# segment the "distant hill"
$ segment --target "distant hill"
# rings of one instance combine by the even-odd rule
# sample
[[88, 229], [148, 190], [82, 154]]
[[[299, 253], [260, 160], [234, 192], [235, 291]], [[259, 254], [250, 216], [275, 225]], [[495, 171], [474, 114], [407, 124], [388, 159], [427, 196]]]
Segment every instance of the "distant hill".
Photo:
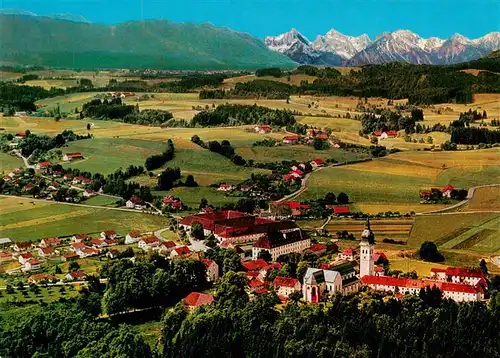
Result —
[[290, 68], [297, 65], [284, 55], [269, 50], [262, 41], [247, 34], [208, 24], [175, 23], [165, 20], [137, 21], [119, 24], [114, 26], [62, 20], [45, 17], [0, 14], [0, 62], [9, 64], [34, 65], [53, 67], [89, 69], [100, 68], [146, 68], [169, 69], [253, 69], [265, 67], [275, 67]]

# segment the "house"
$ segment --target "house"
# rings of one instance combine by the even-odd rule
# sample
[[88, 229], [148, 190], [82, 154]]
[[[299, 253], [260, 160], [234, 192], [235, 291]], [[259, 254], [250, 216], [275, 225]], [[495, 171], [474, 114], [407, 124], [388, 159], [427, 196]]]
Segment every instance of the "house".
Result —
[[356, 270], [352, 262], [346, 261], [342, 261], [335, 264], [330, 265], [327, 269], [338, 272], [341, 276], [342, 282], [342, 294], [345, 294], [357, 292], [361, 286], [361, 282], [356, 275]]
[[4, 251], [0, 251], [0, 262], [3, 262], [10, 261], [14, 259], [12, 253]]
[[105, 240], [97, 239], [99, 238], [93, 238], [95, 239], [91, 239], [90, 242], [91, 243], [93, 248], [100, 249], [108, 246]]
[[323, 244], [318, 243], [313, 245], [312, 245], [309, 249], [311, 252], [317, 255], [320, 255], [325, 253], [327, 249], [327, 246]]
[[248, 281], [248, 285], [251, 293], [259, 292], [258, 290], [262, 288], [264, 288], [264, 284], [266, 284], [261, 280], [257, 278], [253, 278]]
[[283, 143], [288, 144], [294, 144], [298, 143], [301, 138], [301, 136], [299, 135], [292, 135], [288, 136], [285, 136], [283, 139]]
[[98, 255], [100, 251], [98, 249], [91, 247], [84, 247], [84, 248], [78, 251], [77, 253], [80, 258], [84, 258]]
[[84, 233], [80, 234], [77, 234], [73, 236], [72, 237], [72, 241], [78, 243], [86, 240], [90, 238], [90, 236], [88, 234]]
[[82, 181], [86, 178], [82, 176], [76, 176], [78, 177], [74, 177], [72, 181], [72, 184], [78, 184], [82, 183]]
[[455, 190], [453, 186], [449, 185], [448, 185], [441, 189], [442, 196], [447, 198], [451, 198], [451, 193], [454, 189]]
[[259, 125], [253, 128], [256, 133], [264, 134], [268, 133], [272, 131], [272, 129], [270, 125]]
[[324, 295], [332, 296], [338, 292], [342, 292], [342, 279], [340, 273], [336, 271], [326, 270], [315, 268], [308, 268], [304, 276], [302, 290], [303, 298], [306, 302], [315, 303], [319, 302]]
[[350, 248], [346, 248], [343, 252], [338, 254], [338, 258], [344, 260], [352, 261], [354, 260], [357, 253], [355, 249]]
[[170, 254], [170, 258], [173, 258], [190, 254], [191, 252], [191, 250], [186, 246], [181, 246], [173, 249]]
[[316, 168], [321, 167], [325, 165], [325, 161], [323, 159], [317, 158], [319, 159], [315, 159], [310, 162], [311, 166], [314, 168]]
[[78, 153], [67, 153], [63, 155], [63, 161], [70, 161], [79, 159], [83, 159], [83, 157], [82, 153], [76, 152]]
[[292, 278], [279, 276], [275, 276], [277, 277], [273, 281], [273, 285], [275, 289], [278, 296], [288, 297], [291, 293], [296, 292], [300, 292], [302, 286], [299, 280]]
[[34, 284], [42, 282], [46, 282], [54, 280], [57, 280], [56, 276], [52, 275], [48, 275], [43, 273], [38, 273], [40, 274], [35, 274], [30, 276], [28, 279], [28, 283], [34, 283]]
[[52, 175], [54, 178], [58, 178], [61, 177], [62, 173], [61, 171], [54, 171], [52, 174]]
[[252, 259], [257, 259], [261, 251], [268, 251], [271, 255], [273, 261], [277, 260], [279, 256], [295, 252], [299, 254], [311, 246], [310, 239], [300, 228], [295, 228], [297, 229], [283, 230], [284, 231], [270, 233], [258, 239], [254, 244], [252, 248]]
[[342, 206], [332, 205], [328, 205], [327, 208], [332, 210], [335, 215], [344, 215], [349, 214], [350, 211], [348, 206]]
[[73, 179], [73, 175], [68, 173], [66, 174], [64, 174], [63, 179], [67, 181], [72, 181]]
[[15, 243], [13, 246], [14, 251], [19, 252], [25, 252], [33, 248], [33, 244], [30, 242], [17, 242], [19, 243]]
[[396, 293], [404, 295], [418, 295], [421, 289], [425, 289], [427, 287], [437, 287], [442, 293], [444, 298], [448, 298], [458, 302], [464, 302], [479, 301], [484, 299], [484, 291], [480, 285], [474, 286], [463, 283], [457, 283], [435, 280], [428, 280], [401, 278], [382, 276], [368, 275], [362, 277], [361, 281], [365, 285], [376, 291]]
[[378, 266], [378, 265], [374, 267], [374, 275], [377, 276], [385, 276], [385, 271], [384, 267], [380, 266]]
[[203, 259], [201, 260], [205, 267], [206, 267], [207, 279], [208, 282], [214, 282], [218, 279], [219, 275], [219, 268], [218, 264], [214, 261], [209, 259]]
[[249, 260], [251, 261], [242, 262], [243, 269], [247, 271], [259, 271], [263, 268], [269, 265], [268, 264], [265, 260], [258, 258], [260, 259]]
[[109, 259], [114, 259], [119, 257], [120, 253], [120, 251], [115, 249], [113, 249], [111, 250], [106, 253], [106, 257], [111, 258]]
[[27, 136], [25, 131], [20, 131], [22, 132], [18, 132], [14, 135], [17, 137], [22, 137], [20, 138], [25, 137]]
[[41, 162], [36, 165], [36, 168], [41, 170], [45, 170], [45, 171], [49, 169], [51, 167], [51, 163], [48, 161], [43, 161], [45, 162]]
[[311, 207], [311, 205], [309, 204], [301, 204], [300, 202], [294, 201], [284, 201], [280, 202], [275, 202], [272, 204], [275, 208], [279, 206], [285, 206], [289, 207], [291, 211], [290, 212], [291, 216], [300, 216], [307, 212]]
[[128, 244], [132, 244], [139, 241], [141, 237], [141, 233], [138, 231], [132, 231], [126, 235], [124, 243], [128, 245]]
[[373, 254], [373, 259], [374, 263], [377, 263], [388, 262], [388, 259], [384, 252], [378, 251]]
[[420, 191], [419, 194], [420, 198], [424, 200], [425, 201], [429, 201], [431, 199], [432, 195], [433, 194], [429, 191], [425, 190], [426, 191]]
[[39, 261], [36, 259], [32, 258], [24, 263], [24, 268], [23, 266], [22, 271], [28, 272], [29, 271], [37, 270], [41, 268], [40, 261]]
[[67, 262], [68, 261], [72, 261], [78, 259], [79, 257], [80, 256], [75, 253], [68, 253], [63, 255], [62, 260]]
[[138, 242], [138, 246], [139, 248], [145, 250], [143, 251], [148, 251], [154, 248], [159, 246], [161, 242], [156, 236], [152, 235], [141, 239]]
[[25, 253], [20, 255], [19, 255], [18, 259], [19, 263], [24, 264], [31, 259], [33, 259], [33, 255], [30, 253]]
[[184, 303], [187, 305], [190, 310], [193, 310], [198, 307], [205, 305], [210, 304], [214, 302], [214, 296], [208, 294], [196, 292], [191, 292], [190, 294], [183, 299]]
[[72, 243], [69, 249], [74, 252], [76, 253], [80, 251], [86, 247], [85, 243], [81, 242], [75, 242], [73, 243]]
[[282, 264], [278, 262], [273, 262], [263, 267], [259, 270], [259, 275], [256, 277], [262, 280], [264, 280], [266, 279], [268, 274], [273, 271], [276, 270], [281, 270], [282, 266]]
[[60, 245], [61, 241], [59, 238], [55, 237], [53, 238], [46, 238], [42, 239], [39, 246], [43, 248], [51, 247], [55, 247], [59, 245]]
[[317, 135], [316, 134], [315, 139], [324, 140], [328, 140], [329, 137], [328, 134], [324, 133], [321, 133]]
[[165, 207], [169, 207], [173, 209], [181, 209], [182, 207], [182, 203], [180, 200], [176, 199], [172, 196], [167, 196], [163, 198], [162, 202], [163, 204], [162, 205], [165, 209]]
[[81, 281], [85, 279], [86, 278], [86, 274], [84, 272], [80, 271], [71, 271], [73, 272], [69, 272], [65, 277], [66, 280], [69, 281]]
[[49, 191], [55, 192], [59, 190], [60, 185], [56, 181], [52, 181], [48, 187], [47, 188], [48, 192]]
[[233, 185], [224, 183], [222, 184], [220, 184], [219, 188], [216, 190], [226, 192], [230, 191], [234, 189]]
[[81, 183], [84, 185], [91, 185], [92, 183], [92, 179], [87, 178], [83, 178]]
[[134, 195], [126, 202], [126, 206], [127, 208], [138, 209], [143, 209], [147, 206], [145, 206], [145, 202], [139, 196], [135, 195]]
[[158, 248], [159, 250], [160, 251], [164, 253], [170, 253], [177, 245], [175, 242], [171, 241], [165, 241], [161, 243]]
[[41, 247], [37, 249], [38, 253], [38, 256], [41, 257], [46, 257], [54, 255], [55, 251], [54, 247]]
[[82, 193], [83, 197], [88, 198], [93, 197], [98, 195], [95, 191], [87, 189]]
[[117, 236], [117, 232], [114, 230], [106, 230], [102, 232], [101, 231], [100, 235], [102, 239], [115, 239]]
[[33, 190], [34, 186], [30, 184], [28, 184], [24, 186], [22, 190], [25, 193], [29, 193]]
[[119, 240], [117, 239], [105, 239], [104, 242], [105, 242], [107, 246], [115, 246], [119, 244]]

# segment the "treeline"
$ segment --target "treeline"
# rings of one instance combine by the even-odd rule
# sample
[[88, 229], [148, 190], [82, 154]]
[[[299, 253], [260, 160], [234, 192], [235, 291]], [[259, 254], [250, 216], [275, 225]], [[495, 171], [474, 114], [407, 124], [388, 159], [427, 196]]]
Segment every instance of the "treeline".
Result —
[[500, 329], [500, 299], [495, 298], [489, 309], [482, 303], [458, 303], [443, 299], [439, 289], [423, 288], [418, 295], [405, 298], [401, 300], [386, 299], [380, 294], [336, 295], [330, 299], [324, 298], [325, 303], [317, 305], [303, 305], [294, 302], [299, 295], [293, 296], [293, 301], [278, 311], [275, 306], [279, 301], [273, 292], [249, 300], [245, 292], [246, 280], [244, 276], [230, 272], [224, 276], [216, 291], [216, 302], [188, 315], [181, 305], [165, 314], [162, 321], [165, 328], [163, 332], [163, 357], [176, 357], [178, 352], [183, 352], [183, 357], [262, 357], [264, 352], [266, 357], [424, 357], [498, 356], [499, 348], [498, 333]]
[[71, 142], [76, 140], [89, 139], [93, 137], [89, 134], [84, 136], [75, 134], [72, 130], [65, 130], [61, 133], [56, 135], [55, 137], [51, 137], [47, 135], [41, 135], [33, 134], [28, 130], [25, 131], [26, 136], [19, 142], [18, 146], [21, 150], [22, 156], [28, 157], [37, 151], [39, 155], [40, 153], [48, 151], [55, 148], [61, 147], [68, 142]]
[[283, 71], [279, 68], [264, 68], [262, 69], [258, 69], [255, 73], [256, 77], [270, 76], [278, 78], [284, 75]]
[[235, 149], [233, 148], [231, 144], [228, 140], [224, 140], [219, 143], [218, 141], [210, 141], [206, 143], [197, 135], [192, 135], [191, 141], [196, 144], [203, 148], [222, 155], [230, 159], [235, 165], [242, 166], [246, 165], [247, 163], [245, 159], [235, 153]]
[[189, 125], [193, 127], [199, 126], [204, 127], [219, 126], [223, 125], [228, 126], [232, 126], [252, 124], [267, 124], [279, 127], [293, 126], [296, 122], [292, 112], [286, 110], [272, 109], [255, 105], [226, 104], [218, 106], [216, 109], [203, 111], [196, 114]]
[[98, 98], [93, 99], [89, 102], [84, 104], [82, 108], [81, 117], [87, 117], [99, 119], [122, 119], [128, 115], [133, 113], [137, 111], [136, 107], [132, 105], [127, 105], [123, 104], [121, 98], [117, 97], [107, 99], [102, 100]]
[[[319, 77], [311, 83], [307, 81], [302, 81], [299, 87], [283, 83], [279, 85], [272, 85], [265, 82], [276, 82], [257, 80], [248, 82], [239, 86], [238, 90], [224, 92], [225, 99], [237, 94], [248, 98], [268, 97], [285, 98], [291, 94], [326, 95], [366, 97], [381, 97], [393, 99], [408, 98], [410, 104], [424, 105], [449, 102], [464, 103], [470, 103], [473, 99], [473, 93], [484, 92], [500, 92], [500, 75], [489, 72], [482, 72], [477, 76], [459, 71], [453, 66], [415, 65], [411, 64], [390, 63], [388, 64], [362, 66], [360, 71], [351, 71], [343, 75], [335, 69], [317, 69], [306, 66], [299, 68], [296, 73], [303, 73]], [[220, 91], [217, 95], [221, 95]]]
[[424, 120], [421, 110], [414, 110], [411, 112], [411, 116], [404, 116], [400, 111], [383, 110], [379, 116], [373, 113], [363, 113], [360, 118], [362, 126], [362, 132], [366, 134], [376, 131], [380, 131], [395, 130], [395, 131], [404, 130], [408, 134], [416, 132], [416, 122]]
[[460, 127], [458, 128], [454, 127], [451, 133], [451, 137], [450, 142], [458, 144], [466, 144], [471, 145], [484, 143], [485, 144], [491, 144], [500, 143], [500, 130], [489, 130], [485, 128], [467, 127]]
[[0, 81], [0, 108], [2, 112], [7, 108], [11, 108], [15, 111], [36, 111], [36, 106], [34, 102], [41, 99], [62, 95], [66, 92], [62, 89], [52, 88], [48, 90], [38, 86], [19, 85], [7, 82]]
[[154, 155], [151, 156], [146, 159], [145, 164], [146, 169], [149, 171], [160, 168], [161, 166], [165, 165], [165, 163], [173, 159], [175, 150], [173, 142], [171, 139], [168, 139], [167, 144], [167, 148], [162, 154]]

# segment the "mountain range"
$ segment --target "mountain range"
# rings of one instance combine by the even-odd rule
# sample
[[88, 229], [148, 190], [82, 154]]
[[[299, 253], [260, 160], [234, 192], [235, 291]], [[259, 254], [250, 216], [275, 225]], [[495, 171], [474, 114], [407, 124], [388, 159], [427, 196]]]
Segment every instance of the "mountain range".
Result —
[[391, 62], [404, 62], [416, 64], [434, 64], [438, 65], [458, 63], [476, 59], [500, 48], [500, 32], [492, 32], [478, 39], [469, 39], [459, 34], [454, 35], [448, 39], [432, 37], [426, 39], [408, 30], [401, 30], [383, 33], [372, 40], [365, 34], [358, 36], [348, 36], [332, 29], [323, 36], [319, 36], [313, 41], [309, 40], [297, 30], [293, 29], [289, 32], [276, 36], [266, 37], [264, 41], [269, 49], [286, 55], [293, 60], [301, 64], [340, 66], [356, 66], [368, 64], [377, 64]]
[[251, 69], [267, 67], [293, 68], [298, 65], [286, 56], [268, 49], [263, 41], [245, 33], [237, 32], [225, 27], [218, 27], [208, 23], [197, 24], [187, 23], [176, 23], [166, 20], [133, 21], [112, 25], [89, 23], [77, 16], [59, 15], [48, 17], [31, 14], [0, 14], [0, 63], [11, 65], [36, 65], [49, 67], [89, 69], [104, 68], [147, 68], [181, 70]]

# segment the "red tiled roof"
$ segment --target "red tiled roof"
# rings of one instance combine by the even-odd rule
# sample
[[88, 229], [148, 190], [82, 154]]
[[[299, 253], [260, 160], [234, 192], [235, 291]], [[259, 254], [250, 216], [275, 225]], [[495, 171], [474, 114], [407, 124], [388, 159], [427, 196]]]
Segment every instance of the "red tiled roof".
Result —
[[41, 240], [44, 241], [46, 245], [59, 245], [61, 241], [59, 238], [56, 237], [52, 238], [45, 238]]
[[107, 236], [116, 235], [116, 231], [114, 230], [107, 230], [102, 232], [105, 234], [103, 235]]
[[174, 249], [177, 254], [180, 255], [185, 255], [190, 253], [192, 251], [186, 246], [182, 246]]
[[83, 249], [85, 246], [86, 245], [82, 242], [76, 242], [71, 244], [71, 247], [75, 249]]
[[79, 279], [80, 277], [80, 279], [86, 277], [85, 273], [84, 273], [81, 271], [73, 271], [69, 273], [70, 276], [75, 279]]
[[268, 292], [268, 289], [266, 287], [262, 286], [260, 287], [256, 287], [258, 288], [254, 289], [254, 293], [257, 294], [263, 294]]
[[156, 243], [161, 241], [157, 238], [157, 237], [153, 235], [154, 236], [149, 236], [147, 237], [142, 239], [141, 241], [142, 241], [146, 244], [151, 244]]
[[352, 248], [348, 248], [344, 250], [343, 253], [343, 254], [347, 256], [351, 256], [355, 254], [355, 250], [351, 249]]
[[135, 195], [133, 196], [128, 200], [130, 201], [134, 204], [143, 204], [144, 202], [139, 196]]
[[31, 248], [32, 247], [32, 243], [30, 242], [20, 242], [16, 243], [17, 247], [21, 249]]
[[0, 251], [0, 258], [3, 258], [12, 257], [12, 253], [8, 252]]
[[323, 133], [319, 134], [314, 138], [316, 138], [322, 140], [327, 140], [329, 138], [327, 134]]
[[326, 250], [327, 246], [323, 244], [318, 243], [313, 245], [310, 248], [311, 251], [316, 252]]
[[249, 281], [249, 286], [254, 289], [258, 287], [260, 287], [264, 285], [264, 282], [258, 279], [253, 279]]
[[200, 261], [207, 267], [207, 268], [213, 265], [214, 263], [215, 265], [215, 261], [208, 259], [205, 258]]
[[323, 270], [327, 270], [331, 268], [334, 265], [327, 263], [321, 263], [318, 268]]
[[98, 246], [102, 245], [104, 242], [105, 241], [97, 238], [93, 238], [95, 239], [90, 240], [91, 244]]
[[296, 280], [298, 279], [285, 277], [279, 276], [278, 276], [274, 279], [273, 284], [276, 287], [295, 287], [295, 285], [300, 281]]
[[445, 192], [454, 190], [454, 187], [450, 185], [448, 185], [444, 187], [441, 191], [442, 193], [446, 193]]
[[128, 235], [133, 238], [137, 238], [141, 236], [141, 233], [138, 231], [131, 231]]
[[258, 260], [253, 260], [247, 261], [242, 263], [243, 268], [248, 271], [252, 271], [259, 270], [269, 265], [268, 264], [264, 259], [256, 259]]
[[24, 259], [28, 259], [33, 258], [33, 255], [30, 253], [26, 253], [19, 255]]
[[184, 298], [184, 302], [189, 306], [194, 307], [198, 307], [203, 305], [210, 304], [215, 301], [214, 300], [214, 296], [207, 294], [197, 292], [193, 292]]
[[479, 269], [472, 269], [461, 267], [448, 267], [445, 272], [447, 276], [473, 277], [482, 278], [484, 277], [484, 276], [483, 272]]
[[65, 155], [68, 157], [72, 158], [76, 157], [80, 157], [84, 156], [81, 154], [83, 153], [77, 152], [73, 153], [66, 153]]
[[311, 161], [313, 162], [317, 165], [321, 165], [325, 164], [325, 161], [323, 159], [319, 158], [315, 159]]
[[16, 133], [16, 136], [20, 137], [24, 137], [26, 136], [26, 132], [24, 131]]
[[380, 131], [375, 131], [371, 133], [376, 136], [381, 136], [382, 134], [382, 132]]
[[336, 214], [340, 214], [349, 213], [349, 207], [345, 206], [335, 206], [333, 209], [334, 213]]
[[174, 248], [176, 245], [176, 243], [172, 241], [164, 241], [166, 242], [162, 242], [162, 245], [168, 248]]
[[110, 246], [115, 245], [117, 245], [119, 243], [118, 239], [106, 239], [103, 241], [107, 243], [106, 244]]
[[481, 292], [480, 288], [460, 283], [454, 283], [438, 281], [428, 280], [423, 280], [403, 278], [399, 278], [384, 276], [365, 276], [361, 278], [362, 284], [367, 284], [401, 287], [418, 288], [416, 289], [436, 286], [438, 288], [442, 291], [471, 293], [475, 294]]
[[82, 234], [78, 234], [74, 235], [77, 240], [84, 240], [90, 237], [89, 236], [89, 235], [85, 233], [80, 233]]
[[375, 272], [384, 272], [384, 268], [380, 266], [375, 266], [374, 269]]
[[387, 257], [384, 252], [375, 252], [373, 255], [373, 261], [376, 262], [381, 258], [383, 258], [383, 259], [387, 260]]
[[40, 261], [34, 258], [28, 261], [32, 266], [37, 265], [41, 264], [40, 263]]
[[45, 162], [40, 162], [39, 165], [41, 167], [47, 167], [51, 166], [51, 163], [48, 161], [43, 161]]
[[286, 136], [282, 139], [284, 140], [293, 141], [299, 140], [301, 137], [298, 135], [292, 135], [288, 136]]
[[384, 132], [388, 135], [386, 136], [397, 136], [398, 134], [398, 132], [393, 130], [388, 131]]
[[76, 258], [80, 257], [75, 253], [69, 253], [62, 255], [67, 259]]
[[48, 255], [52, 254], [55, 250], [53, 247], [50, 247], [46, 248], [39, 248], [39, 249], [44, 255]]

